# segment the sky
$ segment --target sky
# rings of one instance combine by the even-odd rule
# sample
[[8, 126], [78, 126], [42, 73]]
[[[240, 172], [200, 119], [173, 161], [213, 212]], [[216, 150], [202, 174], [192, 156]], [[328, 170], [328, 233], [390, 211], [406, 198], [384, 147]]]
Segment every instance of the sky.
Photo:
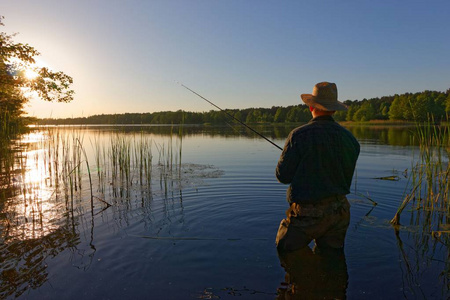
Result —
[[5, 16], [1, 30], [9, 34], [18, 33], [13, 39], [17, 42], [28, 43], [40, 52], [39, 62], [55, 71], [62, 71], [74, 78], [75, 97], [71, 103], [54, 103], [36, 99], [31, 100], [26, 109], [29, 115], [44, 118], [86, 117], [94, 114], [134, 113], [183, 110], [188, 111], [208, 111], [215, 108], [179, 85], [182, 83], [222, 108], [239, 108], [283, 106], [301, 104], [300, 94], [311, 93], [314, 85], [322, 81], [336, 82], [338, 89], [339, 101], [355, 100], [428, 90], [445, 91], [450, 87], [450, 1], [363, 0], [279, 1], [255, 0], [122, 0], [38, 0], [0, 0], [0, 15]]

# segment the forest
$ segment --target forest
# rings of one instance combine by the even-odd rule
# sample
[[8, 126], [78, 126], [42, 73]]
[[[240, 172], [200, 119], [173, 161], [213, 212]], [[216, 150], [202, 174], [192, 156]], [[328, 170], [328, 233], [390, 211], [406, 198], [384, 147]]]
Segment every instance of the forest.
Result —
[[[343, 102], [348, 106], [348, 111], [337, 111], [333, 117], [340, 122], [348, 121], [359, 122], [365, 122], [375, 120], [408, 121], [425, 121], [431, 118], [436, 122], [447, 120], [447, 116], [450, 112], [450, 88], [446, 92], [430, 91], [425, 91], [417, 93], [410, 93], [359, 100], [347, 100]], [[93, 115], [88, 117], [57, 119], [48, 118], [36, 120], [38, 124], [58, 125], [89, 124], [205, 124], [223, 124], [229, 122], [231, 118], [221, 111], [213, 110], [206, 112], [192, 112], [180, 110], [176, 111], [166, 111], [150, 113], [133, 113]], [[247, 123], [280, 123], [307, 122], [312, 118], [307, 106], [301, 104], [286, 107], [274, 106], [267, 108], [228, 109], [224, 110], [240, 121]]]

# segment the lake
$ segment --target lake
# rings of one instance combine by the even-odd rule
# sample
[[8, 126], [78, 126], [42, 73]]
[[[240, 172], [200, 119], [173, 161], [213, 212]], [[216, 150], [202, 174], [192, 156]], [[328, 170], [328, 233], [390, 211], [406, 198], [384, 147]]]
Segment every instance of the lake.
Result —
[[[349, 199], [351, 206], [351, 223], [346, 236], [345, 255], [338, 266], [331, 269], [314, 258], [292, 260], [287, 271], [282, 265], [274, 244], [276, 232], [288, 206], [285, 198], [286, 186], [277, 182], [274, 172], [281, 151], [266, 141], [239, 127], [189, 126], [90, 126], [86, 127], [54, 127], [37, 129], [24, 138], [22, 152], [15, 158], [9, 182], [3, 181], [0, 202], [0, 298], [47, 299], [235, 299], [290, 299], [287, 294], [295, 292], [298, 299], [335, 297], [353, 299], [448, 299], [450, 287], [448, 236], [433, 236], [429, 225], [419, 223], [425, 213], [408, 207], [401, 215], [401, 225], [396, 231], [390, 222], [411, 187], [411, 168], [419, 150], [412, 136], [413, 127], [348, 127], [359, 140], [361, 149]], [[291, 127], [258, 126], [254, 127], [282, 147]]]

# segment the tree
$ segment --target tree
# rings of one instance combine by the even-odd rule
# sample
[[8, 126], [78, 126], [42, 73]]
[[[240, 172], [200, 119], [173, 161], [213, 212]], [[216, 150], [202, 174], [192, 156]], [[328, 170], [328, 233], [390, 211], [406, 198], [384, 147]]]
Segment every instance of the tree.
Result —
[[278, 107], [274, 117], [274, 122], [279, 123], [285, 122], [288, 110], [288, 109], [282, 107]]
[[261, 122], [262, 120], [262, 113], [260, 109], [254, 108], [256, 109], [252, 109], [247, 116], [246, 121], [246, 123], [254, 123]]
[[389, 117], [389, 106], [390, 108], [389, 104], [385, 103], [382, 103], [380, 107], [381, 109], [381, 119], [388, 119]]
[[286, 117], [286, 121], [289, 122], [308, 122], [311, 117], [311, 115], [308, 108], [305, 108], [301, 106], [293, 106], [288, 112]]
[[375, 115], [375, 111], [372, 106], [370, 102], [367, 101], [363, 103], [358, 110], [354, 113], [353, 118], [354, 121], [369, 121], [373, 119]]
[[353, 105], [349, 106], [349, 107], [347, 111], [346, 117], [346, 121], [351, 121], [353, 120], [353, 116], [357, 109], [356, 105]]
[[333, 116], [336, 121], [341, 122], [339, 121], [344, 121], [346, 120], [347, 112], [348, 111], [344, 111], [342, 110], [340, 111], [336, 111], [334, 115]]
[[432, 113], [434, 101], [429, 94], [425, 92], [420, 94], [415, 97], [413, 97], [413, 100], [409, 103], [412, 116], [413, 116], [412, 120], [417, 121], [426, 121], [431, 113]]
[[264, 112], [261, 117], [261, 121], [264, 122], [265, 122], [269, 123], [274, 121], [274, 117], [269, 113], [271, 112]]
[[401, 96], [397, 95], [396, 94], [392, 103], [388, 115], [389, 113], [389, 119], [392, 120], [402, 120], [404, 119], [403, 112], [405, 108], [404, 98]]
[[450, 114], [450, 91], [447, 95], [446, 101], [445, 112], [448, 114]]
[[439, 121], [444, 120], [446, 116], [446, 111], [445, 113], [446, 107], [446, 96], [444, 93], [440, 93], [434, 100], [433, 110], [432, 113], [434, 116], [435, 120]]
[[[29, 100], [30, 95], [23, 93], [29, 91], [36, 92], [40, 99], [47, 101], [70, 102], [73, 98], [74, 91], [69, 88], [73, 82], [72, 78], [62, 72], [54, 72], [45, 67], [39, 67], [35, 65], [35, 58], [41, 54], [29, 44], [16, 43], [12, 40], [15, 35], [9, 35], [4, 32], [0, 32], [0, 114], [2, 121], [0, 124], [0, 134], [8, 136], [16, 132], [20, 125], [24, 125], [25, 121], [23, 107]], [[0, 26], [4, 26], [3, 21], [4, 17], [0, 15]], [[33, 79], [27, 74], [32, 71], [35, 75]]]

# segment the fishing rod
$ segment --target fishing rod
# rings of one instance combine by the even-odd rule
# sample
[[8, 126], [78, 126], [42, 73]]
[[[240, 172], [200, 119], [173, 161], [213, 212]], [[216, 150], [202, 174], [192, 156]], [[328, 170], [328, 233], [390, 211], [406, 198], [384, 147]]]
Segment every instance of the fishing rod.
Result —
[[283, 149], [272, 141], [246, 124], [218, 106], [209, 100], [199, 94], [183, 84], [179, 82], [176, 83], [180, 84], [180, 85], [196, 95], [201, 98], [227, 115], [239, 123], [253, 132], [267, 141], [282, 151]]

